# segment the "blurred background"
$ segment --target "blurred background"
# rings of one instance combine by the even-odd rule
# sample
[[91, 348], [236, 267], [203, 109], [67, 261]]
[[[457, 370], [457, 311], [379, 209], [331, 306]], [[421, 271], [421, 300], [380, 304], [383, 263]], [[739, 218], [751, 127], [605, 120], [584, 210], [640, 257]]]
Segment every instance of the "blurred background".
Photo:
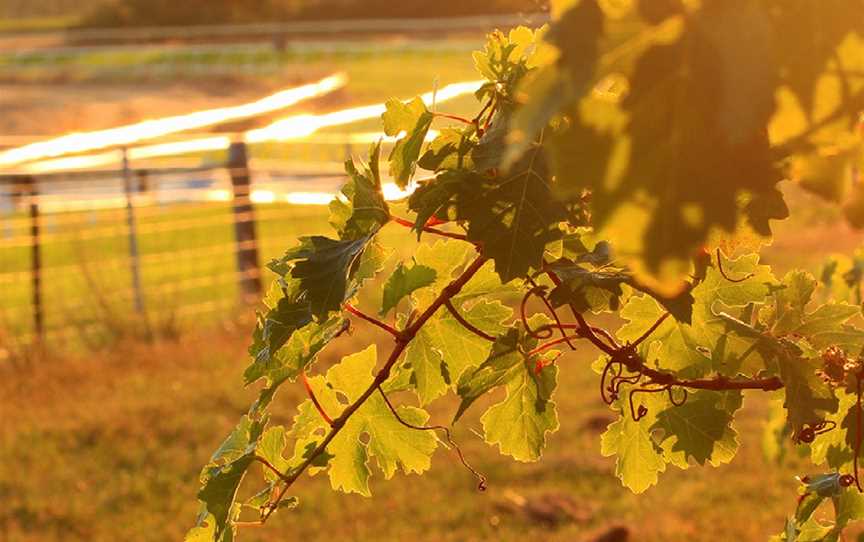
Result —
[[[470, 53], [490, 30], [544, 24], [548, 7], [542, 0], [111, 0], [3, 0], [0, 4], [0, 458], [0, 540], [180, 540], [195, 518], [198, 471], [256, 394], [240, 387], [255, 304], [271, 280], [262, 266], [292, 245], [296, 236], [327, 233], [327, 204], [342, 182], [343, 161], [350, 157], [365, 158], [369, 144], [381, 137], [380, 118], [386, 98], [422, 95], [440, 111], [469, 115], [475, 110], [474, 90], [479, 86]], [[730, 466], [671, 472], [643, 496], [633, 496], [613, 477], [614, 461], [599, 455], [599, 436], [614, 416], [595, 394], [596, 378], [587, 367], [596, 355], [587, 349], [573, 356], [557, 397], [562, 423], [541, 463], [525, 465], [500, 457], [472, 432], [478, 420], [468, 418], [456, 432], [472, 462], [491, 479], [488, 493], [473, 491], [473, 479], [444, 450], [436, 456], [431, 474], [375, 484], [372, 500], [332, 493], [325, 479], [303, 480], [299, 510], [276, 515], [267, 528], [241, 532], [241, 540], [634, 540], [760, 540], [779, 530], [795, 502], [799, 458], [786, 453], [782, 469], [775, 468], [778, 451], [764, 445], [768, 400], [748, 402], [739, 430], [743, 450]], [[783, 224], [765, 257], [781, 272], [795, 265], [818, 273], [832, 257], [860, 283], [864, 262], [855, 252], [863, 237], [846, 226], [836, 209], [787, 185], [794, 219]], [[360, 330], [325, 353], [324, 364], [387, 337]], [[299, 387], [281, 395], [277, 422], [289, 422], [303, 393]], [[409, 256], [417, 243], [402, 231], [386, 231], [387, 241]], [[447, 421], [453, 406], [445, 401], [432, 407], [433, 415]], [[394, 201], [405, 195], [389, 183], [384, 192]], [[376, 302], [374, 286], [366, 301]]]

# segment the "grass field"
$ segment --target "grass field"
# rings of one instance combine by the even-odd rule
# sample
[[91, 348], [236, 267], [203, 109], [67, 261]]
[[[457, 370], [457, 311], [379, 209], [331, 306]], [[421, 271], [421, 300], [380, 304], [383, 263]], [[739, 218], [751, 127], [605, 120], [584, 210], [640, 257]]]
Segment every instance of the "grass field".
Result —
[[[0, 491], [5, 505], [0, 509], [0, 536], [9, 541], [114, 540], [158, 541], [178, 540], [194, 520], [198, 470], [253, 398], [253, 390], [240, 391], [240, 375], [245, 362], [243, 332], [226, 331], [148, 347], [132, 346], [107, 354], [35, 365], [29, 370], [0, 378], [0, 405], [5, 421], [0, 429]], [[277, 514], [267, 528], [242, 531], [240, 540], [413, 540], [590, 541], [615, 526], [627, 526], [633, 541], [763, 540], [781, 528], [784, 518], [794, 507], [801, 460], [791, 453], [780, 469], [764, 460], [760, 445], [766, 401], [757, 397], [737, 419], [742, 448], [731, 466], [665, 472], [659, 486], [637, 497], [621, 487], [613, 474], [614, 462], [599, 455], [599, 434], [613, 416], [596, 395], [596, 378], [587, 367], [594, 355], [587, 349], [562, 360], [561, 383], [556, 398], [563, 426], [551, 439], [545, 457], [537, 464], [515, 464], [481, 442], [471, 431], [480, 427], [475, 413], [462, 422], [455, 433], [472, 463], [490, 477], [490, 490], [481, 494], [474, 489], [474, 479], [443, 449], [436, 454], [431, 472], [420, 478], [400, 476], [389, 482], [373, 478], [373, 499], [332, 493], [325, 477], [303, 478], [297, 488], [302, 504], [296, 511]], [[338, 342], [323, 356], [324, 364], [382, 337], [362, 332]], [[274, 410], [278, 422], [288, 421], [303, 393], [299, 383], [282, 393]], [[448, 421], [456, 404], [445, 402], [432, 408], [434, 419]]]
[[[240, 389], [250, 317], [248, 309], [231, 326], [201, 326], [178, 342], [162, 341], [152, 345], [122, 342], [101, 353], [40, 359], [19, 368], [0, 367], [0, 454], [4, 459], [0, 464], [0, 539], [15, 541], [89, 540], [177, 541], [194, 520], [198, 470], [255, 396], [255, 390]], [[613, 416], [596, 395], [597, 378], [587, 366], [597, 354], [587, 347], [561, 360], [561, 383], [556, 399], [563, 425], [551, 439], [544, 459], [536, 464], [515, 464], [481, 442], [472, 431], [478, 429], [477, 409], [460, 424], [455, 433], [472, 463], [490, 477], [490, 491], [476, 493], [473, 479], [445, 449], [435, 456], [432, 472], [420, 478], [399, 476], [389, 483], [373, 479], [373, 499], [332, 493], [325, 477], [303, 478], [297, 489], [303, 505], [295, 511], [277, 514], [267, 528], [242, 531], [240, 540], [409, 540], [594, 541], [616, 526], [626, 526], [633, 541], [763, 540], [779, 531], [796, 498], [795, 475], [806, 474], [805, 462], [791, 450], [780, 468], [764, 459], [761, 443], [768, 397], [751, 395], [737, 425], [742, 447], [737, 458], [727, 467], [666, 471], [657, 487], [638, 497], [627, 492], [613, 475], [615, 461], [599, 456], [599, 435]], [[778, 240], [765, 256], [781, 271], [790, 264], [818, 267], [828, 252], [850, 250], [862, 241], [804, 195], [792, 200], [811, 211], [805, 221], [779, 228]], [[275, 255], [299, 233], [313, 233], [326, 227], [323, 207], [290, 208], [291, 222], [263, 222], [261, 231]], [[387, 348], [385, 336], [363, 329], [336, 342], [322, 357], [318, 369], [374, 341]], [[289, 422], [304, 392], [298, 383], [281, 394], [274, 410], [277, 423]], [[433, 418], [446, 423], [456, 405], [446, 400], [432, 406]], [[215, 241], [231, 231], [214, 229], [202, 232], [199, 240]], [[224, 260], [200, 261], [200, 265], [230, 266], [230, 254]], [[52, 257], [69, 258], [76, 250], [69, 245]], [[365, 303], [376, 302], [374, 286]], [[100, 253], [113, 250], [108, 240]], [[402, 244], [407, 256], [411, 244]]]

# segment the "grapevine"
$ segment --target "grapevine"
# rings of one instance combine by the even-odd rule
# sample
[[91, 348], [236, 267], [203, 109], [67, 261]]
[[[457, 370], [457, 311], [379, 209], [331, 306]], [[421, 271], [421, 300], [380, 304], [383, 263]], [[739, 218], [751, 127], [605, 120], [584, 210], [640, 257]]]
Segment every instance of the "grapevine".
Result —
[[[397, 139], [388, 157], [389, 175], [400, 187], [417, 186], [405, 201], [390, 203], [383, 197], [380, 142], [371, 146], [367, 163], [346, 162], [347, 182], [329, 208], [335, 237], [308, 236], [268, 266], [276, 277], [255, 330], [244, 384], [263, 382], [259, 397], [201, 472], [201, 513], [187, 540], [232, 540], [240, 527], [265, 523], [276, 511], [298, 506], [301, 475], [326, 472], [334, 489], [368, 496], [374, 463], [389, 477], [427, 471], [438, 444], [447, 445], [483, 490], [490, 482], [465, 456], [450, 428], [490, 390], [504, 389], [504, 399], [486, 408], [480, 419], [484, 440], [518, 461], [536, 461], [559, 424], [554, 398], [559, 371], [580, 369], [567, 364], [567, 353], [590, 346], [598, 352], [599, 399], [618, 414], [601, 438], [601, 454], [616, 457], [616, 476], [637, 494], [656, 484], [667, 467], [731, 463], [739, 447], [734, 421], [747, 392], [760, 392], [783, 402], [788, 440], [807, 451], [821, 474], [801, 474], [802, 493], [778, 540], [837, 540], [849, 522], [864, 518], [860, 473], [864, 336], [860, 303], [837, 297], [829, 286], [837, 266], [823, 273], [822, 286], [809, 272], [794, 270], [779, 278], [759, 259], [759, 248], [770, 240], [770, 223], [790, 214], [777, 183], [785, 179], [838, 202], [852, 224], [864, 223], [864, 198], [853, 174], [864, 164], [859, 115], [864, 108], [864, 78], [855, 75], [864, 57], [864, 1], [765, 0], [643, 1], [607, 12], [605, 2], [584, 0], [555, 6], [550, 26], [493, 33], [473, 60], [486, 82], [477, 90], [478, 110], [473, 118], [428, 109], [421, 99], [387, 101], [382, 130]], [[374, 344], [315, 374], [315, 364], [328, 345], [354, 326], [374, 326], [389, 336], [393, 346], [380, 362]], [[290, 427], [271, 425], [268, 412], [280, 386], [300, 380], [307, 395]], [[385, 228], [402, 229], [414, 255], [394, 262], [378, 234]], [[450, 425], [432, 422], [425, 406], [453, 392], [460, 402]], [[250, 499], [239, 499], [241, 485], [255, 463], [262, 465], [263, 485]], [[373, 279], [383, 286], [377, 316], [360, 301]], [[813, 513], [828, 499], [835, 505], [836, 521], [827, 524]], [[616, 313], [624, 323], [615, 330], [597, 324], [600, 313]], [[451, 122], [428, 145], [424, 140], [435, 122]], [[850, 288], [861, 280], [850, 271], [842, 276]]]

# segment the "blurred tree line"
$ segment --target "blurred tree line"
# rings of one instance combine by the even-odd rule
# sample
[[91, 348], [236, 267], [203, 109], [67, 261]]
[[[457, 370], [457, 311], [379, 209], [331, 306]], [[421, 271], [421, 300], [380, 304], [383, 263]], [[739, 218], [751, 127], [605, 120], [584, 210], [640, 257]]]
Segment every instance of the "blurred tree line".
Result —
[[83, 25], [93, 27], [188, 25], [195, 25], [337, 19], [375, 18], [438, 17], [512, 13], [544, 11], [548, 0], [302, 0], [112, 0], [92, 10], [83, 20]]

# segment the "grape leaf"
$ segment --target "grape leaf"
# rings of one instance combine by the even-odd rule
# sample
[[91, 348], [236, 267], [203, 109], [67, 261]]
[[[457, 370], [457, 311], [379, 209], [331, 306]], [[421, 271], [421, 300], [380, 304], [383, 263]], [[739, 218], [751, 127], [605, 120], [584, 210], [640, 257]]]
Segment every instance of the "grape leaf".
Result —
[[814, 424], [823, 420], [826, 413], [836, 411], [838, 402], [832, 391], [824, 381], [818, 376], [817, 371], [821, 366], [821, 359], [806, 359], [795, 355], [790, 347], [790, 354], [778, 358], [780, 374], [784, 384], [785, 398], [784, 407], [788, 410], [787, 423], [794, 431], [798, 431], [804, 424]]
[[389, 221], [390, 217], [389, 208], [383, 195], [378, 164], [380, 151], [380, 142], [372, 145], [370, 152], [369, 163], [358, 170], [352, 159], [346, 160], [345, 167], [350, 179], [341, 187], [342, 198], [335, 198], [330, 204], [330, 223], [338, 232], [340, 239], [355, 239], [372, 234]]
[[419, 155], [427, 133], [434, 117], [428, 110], [421, 99], [418, 97], [411, 101], [404, 103], [396, 99], [390, 99], [385, 104], [386, 110], [382, 116], [385, 133], [390, 136], [396, 136], [405, 131], [405, 135], [399, 138], [393, 148], [390, 155], [390, 172], [397, 185], [403, 188], [408, 184], [414, 172]]
[[782, 288], [777, 290], [774, 294], [773, 321], [772, 332], [776, 334], [787, 333], [800, 327], [803, 323], [805, 315], [805, 308], [811, 299], [817, 284], [815, 278], [807, 272], [801, 271], [791, 271], [784, 276], [781, 282]]
[[[555, 168], [561, 184], [573, 191], [591, 190], [594, 223], [616, 237], [640, 239], [626, 247], [639, 255], [630, 266], [642, 272], [642, 265], [653, 275], [665, 278], [670, 261], [686, 262], [716, 228], [734, 233], [744, 213], [757, 233], [769, 235], [768, 219], [783, 218], [789, 213], [775, 185], [782, 178], [770, 149], [766, 127], [774, 111], [774, 90], [778, 75], [771, 62], [772, 32], [766, 8], [757, 3], [711, 2], [687, 19], [677, 39], [655, 44], [638, 58], [629, 79], [629, 90], [620, 104], [606, 105], [626, 120], [623, 124], [610, 122], [606, 130], [590, 130], [596, 157], [584, 150], [587, 160], [601, 166]], [[578, 139], [592, 113], [587, 106], [574, 112], [578, 117], [573, 133]], [[559, 152], [574, 153], [572, 146], [559, 146]], [[573, 165], [565, 156], [552, 162]], [[627, 145], [617, 145], [621, 135], [627, 138]], [[741, 197], [749, 196], [748, 206], [742, 206]]]
[[[461, 376], [468, 368], [478, 366], [488, 357], [492, 343], [464, 328], [448, 310], [442, 308], [437, 311], [420, 330], [406, 350], [405, 362], [410, 365], [417, 394], [422, 404], [426, 404], [445, 393], [447, 389], [456, 384]], [[490, 302], [482, 300], [462, 312], [462, 316], [470, 323], [481, 330], [494, 336], [504, 331], [502, 323], [512, 314], [512, 310], [498, 302]]]
[[[244, 382], [249, 384], [263, 377], [267, 379], [270, 386], [281, 384], [286, 379], [293, 380], [312, 362], [317, 354], [334, 338], [346, 330], [348, 326], [348, 321], [339, 315], [333, 315], [328, 320], [321, 322], [313, 322], [294, 332], [286, 344], [273, 354], [266, 349], [257, 353], [252, 363], [244, 372]], [[267, 350], [269, 355], [261, 355]]]
[[439, 134], [430, 144], [418, 161], [418, 166], [429, 171], [452, 170], [469, 170], [474, 168], [473, 162], [471, 158], [471, 152], [476, 142], [476, 129], [473, 124], [462, 129], [448, 128], [443, 129]]
[[792, 91], [809, 117], [813, 116], [817, 87], [827, 65], [843, 40], [853, 30], [864, 36], [864, 22], [860, 16], [850, 16], [855, 13], [860, 14], [864, 4], [858, 0], [825, 0], [817, 4], [799, 0], [788, 2], [781, 0], [773, 0], [769, 2], [782, 9], [770, 9], [771, 23], [777, 36], [801, 36], [799, 40], [783, 40], [783, 46], [776, 49], [778, 64], [783, 75], [783, 81]]
[[600, 41], [604, 32], [604, 18], [596, 0], [584, 0], [565, 12], [552, 26], [547, 36], [547, 41], [555, 46], [559, 52], [556, 63], [542, 66], [528, 73], [519, 83], [517, 95], [520, 99], [520, 106], [515, 113], [508, 137], [509, 145], [505, 153], [504, 164], [509, 166], [520, 157], [563, 106], [588, 90], [595, 77]]
[[[413, 296], [421, 306], [430, 303], [453, 279], [457, 270], [463, 268], [470, 257], [476, 257], [477, 251], [470, 243], [449, 239], [439, 240], [432, 244], [423, 244], [416, 250], [415, 257], [417, 263], [435, 269], [437, 278], [430, 288], [414, 292]], [[454, 306], [461, 307], [465, 302], [479, 298], [505, 297], [521, 291], [515, 281], [503, 283], [495, 272], [493, 262], [487, 262], [480, 269], [457, 294], [450, 298]]]
[[265, 421], [260, 421], [244, 416], [217, 450], [202, 471], [200, 478], [202, 486], [197, 497], [202, 503], [202, 510], [196, 526], [187, 535], [187, 540], [201, 540], [206, 534], [212, 540], [220, 542], [233, 540], [234, 528], [231, 523], [239, 513], [239, 504], [235, 504], [237, 491], [253, 459], [255, 449], [264, 429]]
[[635, 493], [641, 493], [658, 482], [658, 474], [665, 471], [666, 463], [663, 457], [663, 452], [651, 436], [651, 428], [655, 420], [656, 405], [660, 404], [654, 393], [642, 400], [648, 410], [648, 414], [639, 421], [634, 421], [630, 414], [624, 411], [623, 402], [619, 400], [617, 407], [622, 413], [619, 419], [609, 425], [601, 438], [601, 454], [606, 457], [616, 456], [616, 474], [625, 486]]
[[[559, 427], [558, 416], [551, 398], [557, 383], [558, 368], [553, 365], [542, 369], [539, 374], [530, 369], [520, 371], [505, 383], [506, 396], [503, 401], [492, 406], [481, 417], [485, 438], [488, 443], [498, 445], [500, 452], [511, 456], [516, 460], [526, 462], [538, 460], [545, 446], [547, 433], [555, 432]], [[543, 357], [554, 358], [555, 352]]]
[[[422, 473], [431, 466], [431, 457], [437, 445], [437, 438], [430, 432], [411, 429], [401, 424], [390, 410], [381, 396], [376, 393], [369, 397], [346, 422], [344, 426], [327, 447], [327, 452], [333, 456], [326, 464], [332, 487], [348, 493], [355, 492], [365, 496], [371, 495], [368, 482], [371, 475], [369, 458], [374, 456], [386, 479], [390, 479], [400, 467], [405, 473]], [[364, 350], [349, 356], [329, 369], [325, 376], [310, 377], [310, 385], [323, 409], [334, 419], [345, 407], [345, 401], [339, 401], [343, 396], [349, 404], [357, 400], [373, 380], [373, 370], [376, 364], [376, 346], [372, 344]], [[329, 425], [318, 415], [310, 401], [305, 401], [300, 410], [309, 414], [295, 420], [292, 436], [299, 439], [298, 447], [304, 449], [312, 442], [317, 442], [322, 437], [315, 435], [318, 430], [329, 430]], [[424, 410], [408, 406], [399, 406], [395, 408], [402, 419], [411, 424], [423, 425], [430, 417]]]
[[353, 296], [353, 289], [349, 288], [349, 282], [357, 271], [364, 251], [372, 239], [372, 234], [357, 239], [335, 240], [320, 236], [302, 237], [300, 246], [290, 250], [278, 261], [270, 267], [280, 269], [291, 261], [290, 276], [300, 281], [300, 291], [309, 304], [312, 315], [318, 320], [326, 318], [331, 311], [339, 310], [343, 302]]
[[557, 351], [528, 357], [525, 353], [536, 345], [537, 341], [526, 335], [522, 327], [514, 327], [496, 340], [486, 361], [479, 366], [464, 372], [458, 383], [457, 392], [463, 399], [454, 418], [455, 423], [479, 397], [495, 388], [503, 386], [507, 394], [504, 400], [494, 405], [481, 416], [486, 441], [491, 444], [497, 444], [501, 452], [510, 455], [520, 461], [535, 461], [539, 458], [545, 445], [545, 434], [558, 430], [558, 421], [554, 403], [551, 399], [557, 381], [557, 367], [547, 366], [538, 371], [538, 366], [545, 365], [557, 356]]
[[415, 263], [410, 267], [406, 267], [401, 261], [398, 266], [385, 283], [383, 293], [382, 308], [380, 312], [382, 316], [387, 314], [392, 308], [396, 307], [400, 300], [417, 290], [428, 286], [434, 282], [436, 277], [436, 271], [429, 267]]
[[487, 178], [478, 192], [460, 200], [457, 204], [457, 216], [468, 221], [467, 235], [469, 240], [481, 244], [484, 254], [494, 260], [496, 271], [504, 282], [526, 275], [531, 268], [540, 269], [545, 245], [563, 235], [558, 224], [568, 219], [569, 214], [564, 204], [554, 196], [544, 154], [541, 145], [535, 145], [506, 172], [499, 176]]
[[456, 218], [454, 211], [451, 216], [452, 199], [460, 192], [462, 186], [482, 182], [482, 177], [470, 171], [464, 170], [445, 170], [437, 175], [433, 180], [418, 181], [416, 190], [408, 197], [409, 208], [416, 213], [414, 229], [417, 233], [419, 239], [423, 232], [423, 228], [431, 217], [436, 217], [446, 221]]
[[666, 453], [667, 461], [686, 468], [687, 461], [691, 459], [702, 465], [707, 461], [716, 466], [720, 464], [730, 462], [737, 452], [738, 447], [737, 434], [731, 427], [732, 418], [742, 401], [740, 392], [718, 392], [702, 390], [690, 394], [682, 406], [671, 405], [657, 414], [657, 420], [651, 430], [661, 430], [665, 433], [659, 443]]

